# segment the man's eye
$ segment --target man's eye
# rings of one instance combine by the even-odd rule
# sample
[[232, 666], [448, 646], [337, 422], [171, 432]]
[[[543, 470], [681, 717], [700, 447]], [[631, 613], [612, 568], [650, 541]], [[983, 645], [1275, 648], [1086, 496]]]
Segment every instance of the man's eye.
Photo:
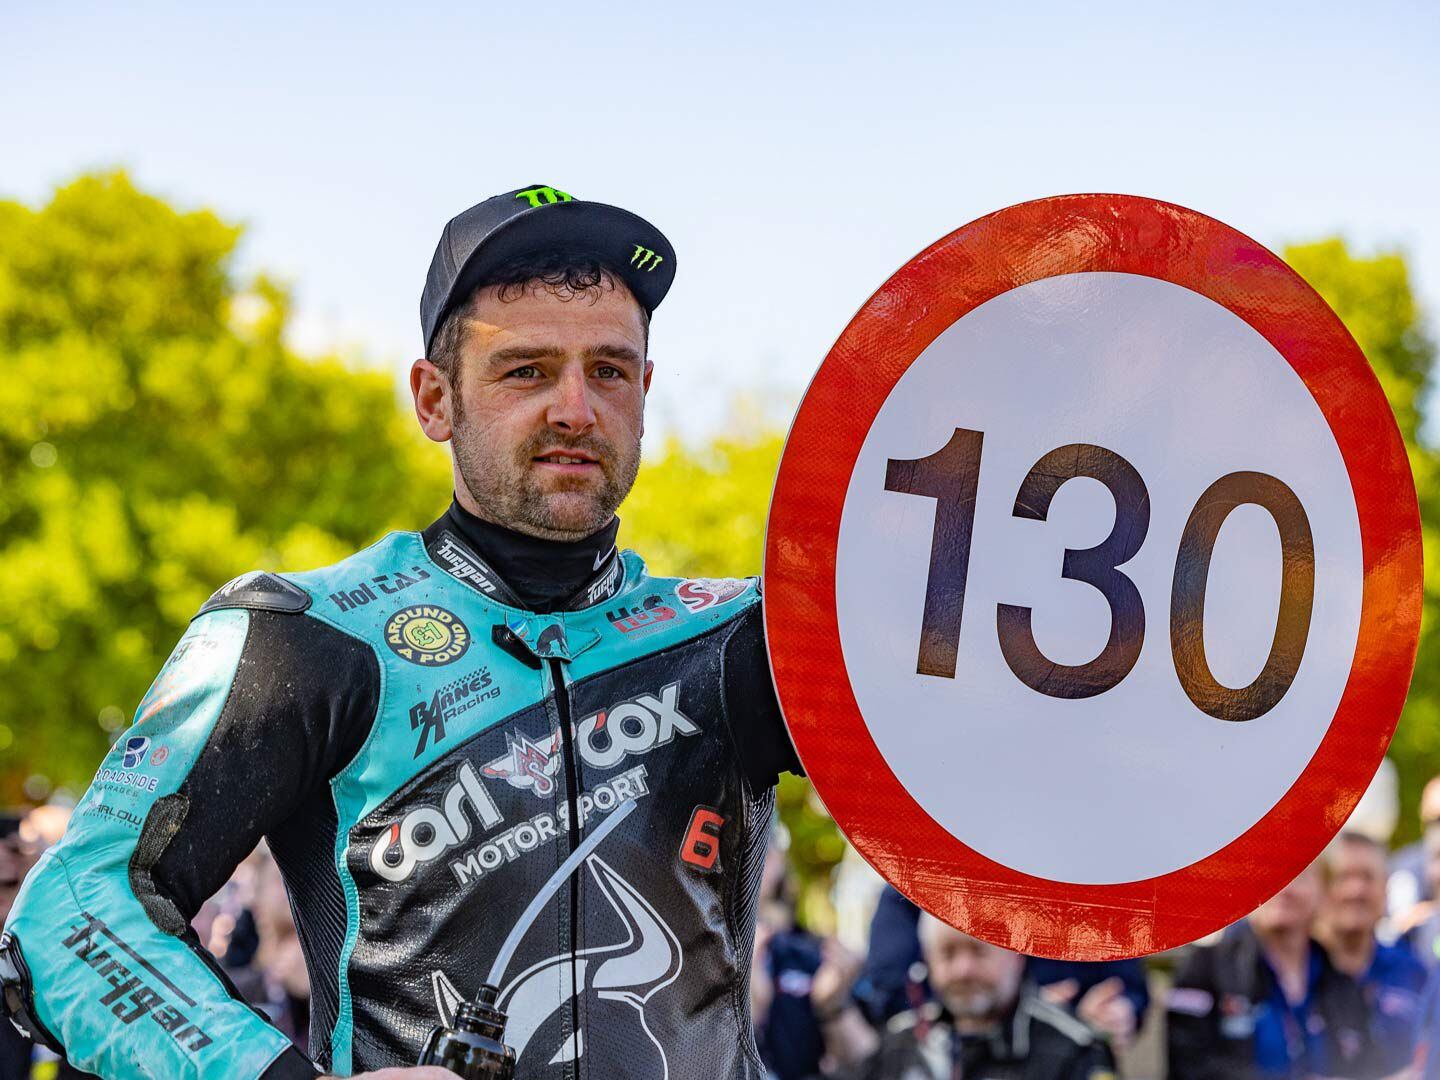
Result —
[[532, 365], [525, 365], [509, 371], [507, 376], [525, 379], [536, 378], [539, 374], [538, 369]]
[[625, 373], [613, 365], [603, 365], [596, 369], [596, 373], [600, 378], [607, 379], [623, 378]]

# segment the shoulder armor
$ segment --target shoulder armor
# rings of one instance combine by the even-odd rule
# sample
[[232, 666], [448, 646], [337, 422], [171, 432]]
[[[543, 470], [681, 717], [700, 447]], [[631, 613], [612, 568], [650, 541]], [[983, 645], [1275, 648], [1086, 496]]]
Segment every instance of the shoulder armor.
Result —
[[224, 608], [245, 608], [290, 613], [304, 612], [313, 602], [307, 592], [276, 574], [260, 571], [252, 571], [237, 577], [215, 592], [200, 609], [197, 615]]

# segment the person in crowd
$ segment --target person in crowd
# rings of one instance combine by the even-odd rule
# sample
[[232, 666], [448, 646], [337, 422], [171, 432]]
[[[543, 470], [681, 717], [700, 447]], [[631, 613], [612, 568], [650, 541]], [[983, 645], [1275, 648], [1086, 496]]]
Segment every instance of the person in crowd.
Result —
[[[1434, 893], [1426, 872], [1426, 851], [1423, 838], [1396, 851], [1390, 856], [1387, 890], [1387, 908], [1390, 926], [1397, 936], [1404, 935], [1429, 918], [1433, 908]], [[1440, 822], [1440, 775], [1428, 781], [1422, 792], [1419, 808], [1422, 830], [1427, 830], [1432, 823]]]
[[1325, 948], [1335, 968], [1358, 981], [1368, 1002], [1380, 1069], [1388, 1073], [1405, 1068], [1414, 1057], [1421, 998], [1426, 982], [1426, 970], [1406, 946], [1381, 944], [1375, 933], [1386, 909], [1386, 850], [1378, 841], [1357, 832], [1342, 832], [1323, 859], [1325, 886], [1314, 936]]
[[[1401, 939], [1428, 970], [1434, 972], [1440, 965], [1440, 905], [1433, 899], [1420, 902], [1411, 913], [1412, 924]], [[1422, 872], [1426, 887], [1432, 897], [1440, 894], [1440, 819], [1428, 824], [1420, 841], [1424, 859]]]
[[1384, 1075], [1370, 1029], [1370, 1012], [1360, 984], [1335, 966], [1312, 932], [1322, 893], [1321, 870], [1314, 864], [1243, 921], [1228, 929], [1216, 945], [1198, 946], [1182, 962], [1167, 1001], [1169, 1080], [1268, 1080], [1282, 1078], [1370, 1078]]
[[854, 993], [867, 1018], [876, 1027], [883, 1027], [893, 1016], [919, 1007], [931, 998], [918, 935], [920, 908], [887, 882], [881, 891], [870, 923], [867, 954]]
[[822, 938], [796, 925], [794, 898], [787, 869], [783, 833], [774, 828], [764, 862], [751, 981], [751, 1009], [762, 1060], [776, 1080], [799, 1080], [820, 1075], [822, 1068], [860, 1060], [874, 1048], [877, 1038], [857, 1007], [851, 992], [862, 962], [833, 938]]
[[[7, 917], [21, 882], [31, 863], [19, 837], [20, 815], [7, 814], [0, 818], [0, 921]], [[0, 1077], [19, 1078], [27, 1076], [32, 1053], [32, 1044], [9, 1023], [0, 1023]]]
[[[1024, 978], [1041, 989], [1050, 1001], [1064, 1006], [1111, 1041], [1117, 1053], [1129, 1049], [1149, 1006], [1150, 998], [1143, 964], [1138, 959], [1094, 963], [1028, 958]], [[917, 1008], [931, 997], [918, 936], [919, 908], [888, 883], [882, 891], [872, 920], [866, 961], [854, 993], [871, 1022], [878, 1027], [902, 1011]]]
[[1108, 1045], [1098, 1032], [1054, 1003], [1025, 981], [1025, 957], [950, 927], [926, 912], [917, 919], [920, 941], [935, 1000], [891, 1018], [877, 1050], [866, 1061], [841, 1074], [845, 1080], [948, 1080], [976, 1077], [998, 1080], [1113, 1080], [1116, 1065]]

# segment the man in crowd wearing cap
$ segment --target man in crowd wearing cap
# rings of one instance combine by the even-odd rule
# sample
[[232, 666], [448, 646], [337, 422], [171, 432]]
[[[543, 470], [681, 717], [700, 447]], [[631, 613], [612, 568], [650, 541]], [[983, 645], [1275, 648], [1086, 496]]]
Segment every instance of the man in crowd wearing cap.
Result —
[[877, 1050], [864, 1064], [844, 1074], [846, 1080], [955, 1080], [977, 1076], [993, 1080], [1115, 1080], [1114, 1062], [1108, 1046], [1098, 1033], [1024, 981], [1025, 957], [960, 932], [923, 911], [918, 926], [924, 959], [936, 1000], [891, 1018]]
[[[441, 1075], [412, 1069], [427, 1034], [486, 984], [495, 986], [521, 1079], [761, 1077], [745, 999], [755, 899], [778, 772], [798, 769], [770, 686], [755, 580], [651, 578], [636, 553], [618, 550], [616, 509], [635, 480], [652, 365], [647, 353], [649, 319], [674, 279], [675, 255], [662, 233], [636, 215], [536, 184], [483, 201], [445, 226], [420, 300], [425, 353], [410, 372], [417, 417], [430, 439], [451, 444], [456, 498], [446, 513], [421, 531], [391, 534], [336, 566], [297, 574], [249, 573], [224, 586], [202, 607], [80, 803], [68, 833], [26, 879], [0, 948], [5, 1007], [19, 1025], [100, 1076], [310, 1077], [379, 1068], [378, 1076]], [[308, 1058], [244, 1004], [189, 927], [197, 908], [265, 836], [289, 889], [313, 988]]]

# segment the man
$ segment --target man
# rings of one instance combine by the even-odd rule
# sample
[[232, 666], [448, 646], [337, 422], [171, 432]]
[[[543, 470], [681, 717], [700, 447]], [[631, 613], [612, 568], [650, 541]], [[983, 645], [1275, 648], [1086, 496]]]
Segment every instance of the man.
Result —
[[[1144, 967], [1139, 960], [1092, 962], [1064, 961], [1027, 957], [1025, 979], [1039, 987], [1046, 998], [1064, 1006], [1107, 1038], [1115, 1051], [1122, 1053], [1130, 1047], [1149, 1006], [1150, 997]], [[888, 883], [882, 890], [870, 925], [869, 950], [856, 994], [878, 1026], [908, 1007], [916, 1007], [930, 996], [918, 941], [919, 908]]]
[[[1440, 968], [1440, 912], [1432, 899], [1419, 903], [1410, 913], [1413, 922], [1402, 940], [1430, 973]], [[1421, 838], [1420, 844], [1423, 860], [1420, 870], [1429, 893], [1433, 896], [1440, 887], [1440, 818], [1427, 824]]]
[[1368, 1008], [1359, 986], [1335, 966], [1311, 933], [1321, 894], [1320, 871], [1313, 865], [1242, 922], [1229, 929], [1217, 945], [1197, 947], [1181, 965], [1167, 1002], [1169, 1080], [1260, 1080], [1299, 1077], [1373, 1077], [1381, 1075], [1370, 1035]]
[[[1422, 838], [1394, 852], [1390, 859], [1387, 892], [1387, 905], [1393, 931], [1398, 935], [1404, 935], [1427, 919], [1433, 907], [1433, 895], [1426, 870], [1426, 851]], [[1423, 787], [1418, 811], [1423, 835], [1432, 823], [1440, 822], [1440, 777], [1432, 777]]]
[[937, 1000], [892, 1018], [875, 1054], [859, 1068], [846, 1074], [848, 1080], [1090, 1080], [1114, 1080], [1114, 1064], [1110, 1051], [1095, 1031], [1023, 983], [1025, 957], [964, 934], [922, 911], [918, 922], [924, 959]]
[[796, 924], [793, 891], [789, 882], [783, 836], [774, 828], [764, 863], [751, 974], [750, 1002], [761, 1058], [775, 1080], [806, 1080], [821, 1073], [822, 1065], [833, 1066], [858, 1062], [876, 1047], [876, 1034], [857, 1008], [851, 992], [861, 962], [833, 938], [821, 938]]
[[1380, 944], [1374, 931], [1385, 913], [1387, 860], [1384, 846], [1362, 833], [1342, 832], [1325, 855], [1326, 887], [1316, 926], [1316, 938], [1325, 948], [1335, 968], [1359, 982], [1369, 1007], [1378, 1065], [1384, 1073], [1397, 1072], [1412, 1062], [1418, 1032], [1420, 1004], [1426, 981], [1425, 969], [1406, 947]]
[[635, 480], [652, 365], [647, 355], [649, 318], [673, 281], [675, 253], [660, 231], [631, 213], [537, 185], [488, 199], [451, 220], [440, 239], [420, 303], [426, 354], [410, 371], [417, 418], [431, 440], [451, 442], [456, 502], [423, 532], [392, 534], [334, 567], [298, 574], [249, 573], [221, 589], [204, 605], [80, 804], [68, 837], [28, 878], [7, 928], [6, 999], [17, 1020], [102, 1076], [314, 1077], [311, 1062], [237, 999], [188, 926], [196, 909], [265, 836], [291, 894], [312, 985], [311, 1057], [333, 1074], [414, 1063], [427, 1033], [487, 982], [498, 986], [520, 1079], [760, 1077], [746, 1001], [754, 900], [778, 771], [797, 768], [768, 677], [756, 581], [652, 579], [637, 554], [617, 551], [615, 510]]

